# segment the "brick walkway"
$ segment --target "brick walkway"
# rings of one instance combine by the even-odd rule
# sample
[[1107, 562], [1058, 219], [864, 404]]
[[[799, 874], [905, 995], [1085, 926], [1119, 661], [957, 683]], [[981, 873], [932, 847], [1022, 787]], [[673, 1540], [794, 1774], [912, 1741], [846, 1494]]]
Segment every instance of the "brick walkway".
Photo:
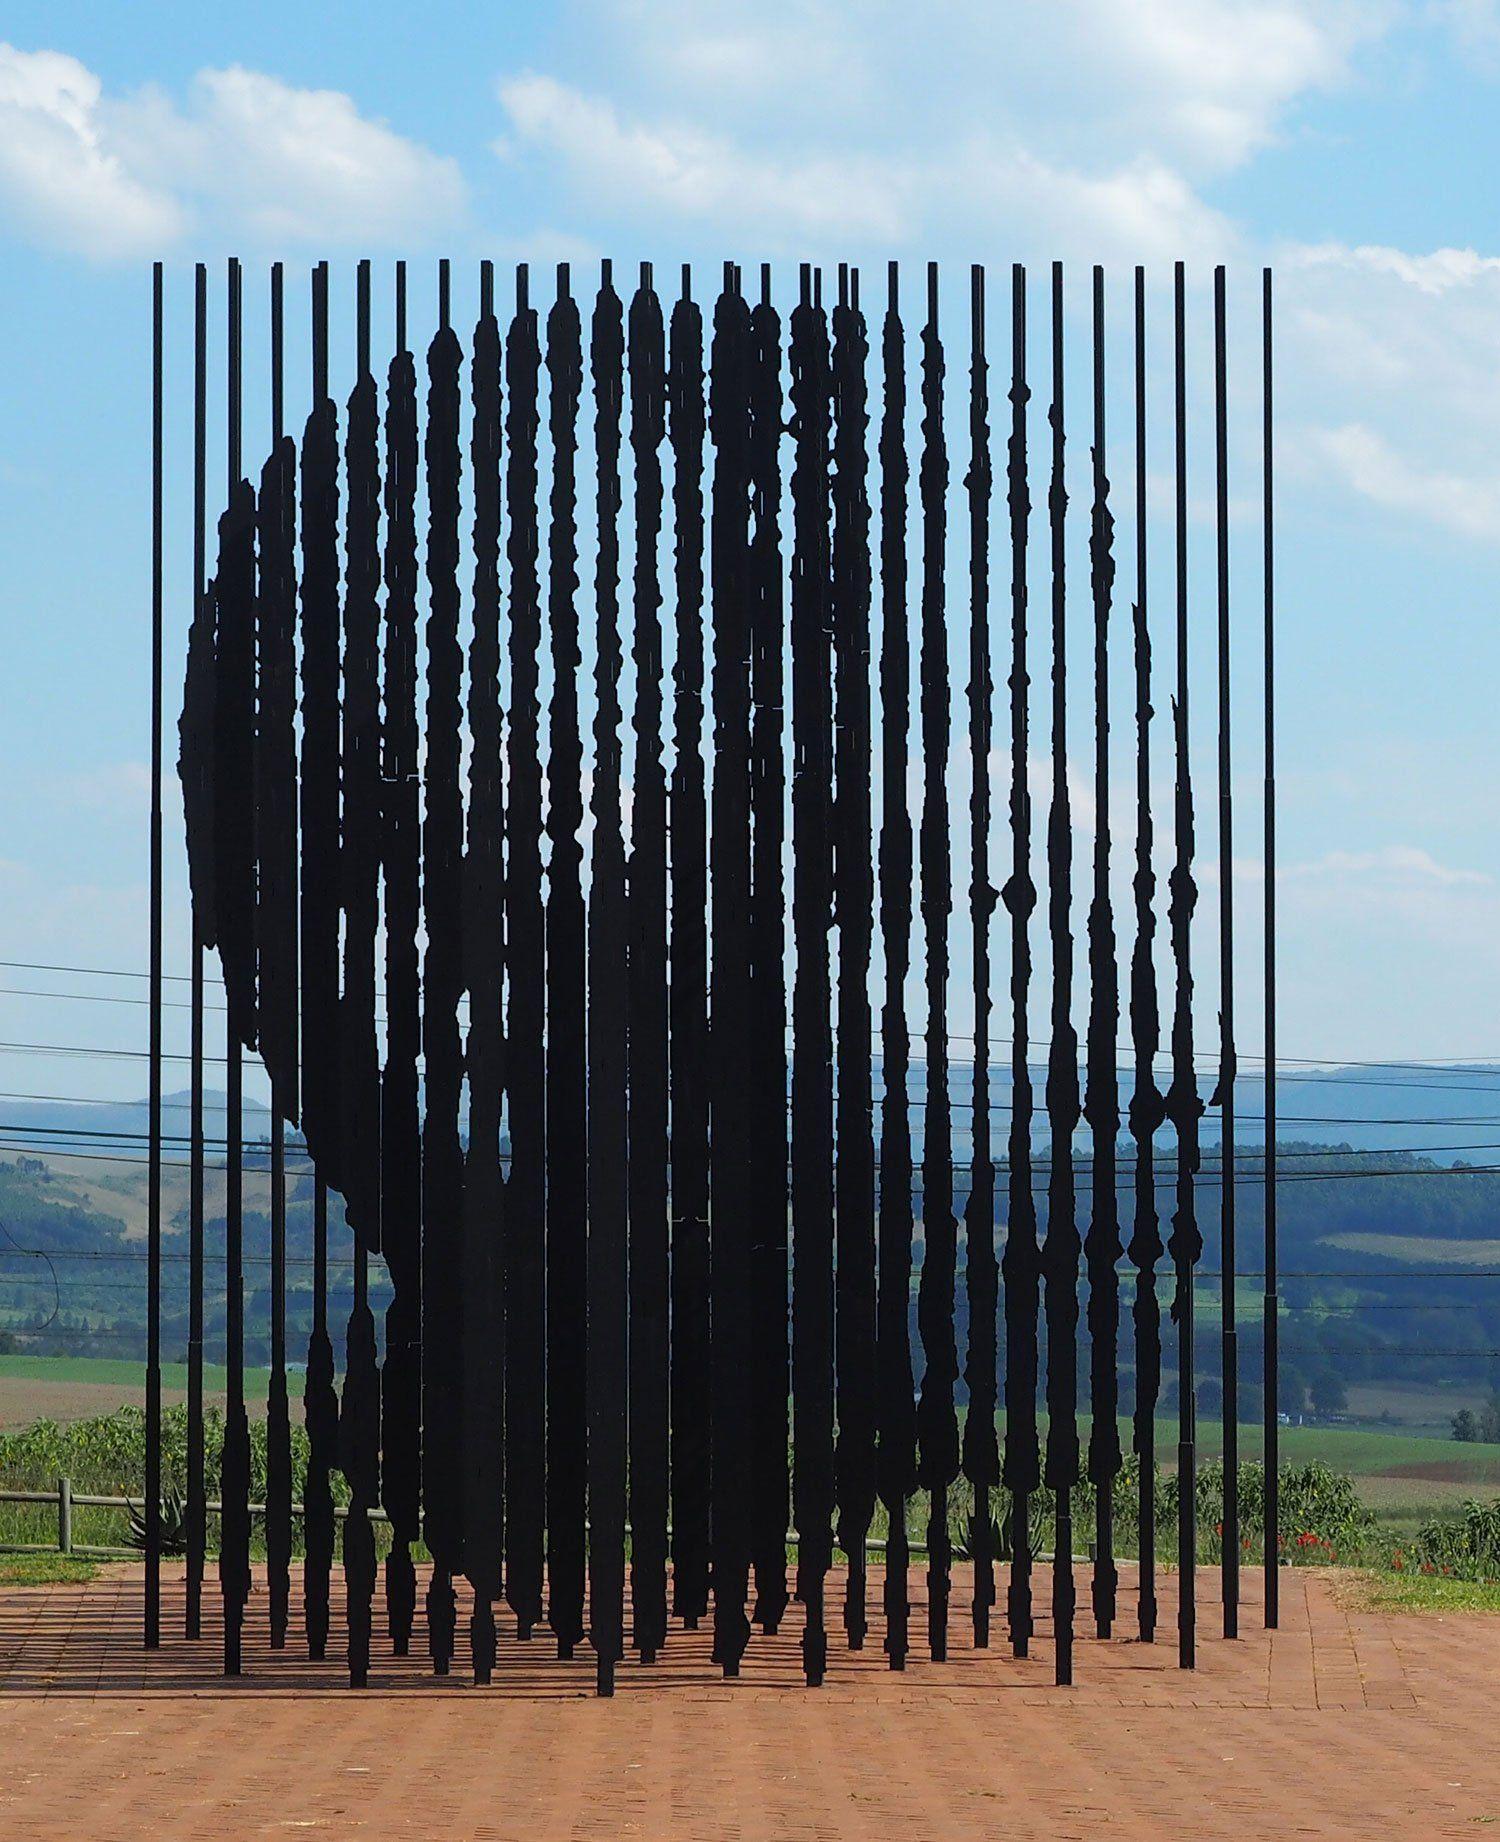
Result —
[[[1075, 1689], [1055, 1691], [1046, 1621], [1030, 1662], [968, 1647], [966, 1608], [955, 1598], [953, 1657], [944, 1667], [914, 1658], [903, 1676], [888, 1672], [877, 1643], [856, 1657], [836, 1649], [823, 1691], [800, 1687], [795, 1614], [776, 1639], [755, 1638], [739, 1683], [723, 1684], [708, 1663], [708, 1633], [675, 1633], [656, 1666], [624, 1665], [614, 1702], [594, 1700], [589, 1657], [559, 1664], [541, 1637], [524, 1646], [504, 1637], [493, 1687], [432, 1679], [421, 1662], [378, 1659], [377, 1686], [358, 1696], [341, 1687], [339, 1669], [266, 1648], [263, 1591], [253, 1599], [245, 1679], [230, 1685], [214, 1674], [216, 1631], [194, 1647], [173, 1638], [149, 1661], [138, 1647], [140, 1575], [105, 1577], [86, 1587], [0, 1588], [0, 1829], [21, 1841], [202, 1842], [313, 1833], [486, 1842], [683, 1838], [691, 1842], [937, 1842], [937, 1838], [1106, 1838], [1469, 1837], [1500, 1820], [1500, 1775], [1494, 1748], [1500, 1619], [1361, 1614], [1342, 1610], [1325, 1576], [1304, 1569], [1284, 1574], [1282, 1630], [1264, 1634], [1251, 1575], [1240, 1642], [1218, 1639], [1205, 1576], [1199, 1670], [1176, 1670], [1171, 1580], [1164, 1584], [1161, 1643], [1080, 1641]], [[180, 1618], [180, 1583], [167, 1582], [166, 1626]]]

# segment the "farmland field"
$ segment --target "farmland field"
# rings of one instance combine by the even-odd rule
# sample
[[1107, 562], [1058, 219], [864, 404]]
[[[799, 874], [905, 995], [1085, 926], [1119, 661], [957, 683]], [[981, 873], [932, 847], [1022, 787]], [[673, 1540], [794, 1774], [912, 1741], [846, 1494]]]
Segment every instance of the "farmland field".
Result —
[[[1351, 1410], [1369, 1418], [1388, 1412], [1407, 1424], [1387, 1426], [1321, 1425], [1286, 1426], [1281, 1429], [1282, 1462], [1288, 1466], [1318, 1460], [1354, 1478], [1360, 1495], [1390, 1530], [1404, 1529], [1471, 1496], [1500, 1496], [1500, 1445], [1460, 1444], [1447, 1437], [1446, 1421], [1460, 1401], [1453, 1390], [1414, 1384], [1404, 1391], [1382, 1385], [1351, 1391]], [[107, 1358], [0, 1355], [0, 1430], [15, 1430], [42, 1418], [70, 1422], [144, 1404], [143, 1370], [139, 1362]], [[1157, 1455], [1163, 1472], [1176, 1468], [1176, 1417], [1163, 1415], [1157, 1422]], [[186, 1399], [186, 1366], [168, 1363], [163, 1370], [163, 1400], [168, 1407]], [[263, 1369], [246, 1371], [246, 1395], [252, 1416], [264, 1415], [268, 1376]], [[1207, 1460], [1222, 1452], [1222, 1425], [1201, 1417], [1198, 1428], [1200, 1458]], [[224, 1404], [225, 1373], [220, 1365], [205, 1368], [205, 1397], [209, 1404]], [[1241, 1454], [1247, 1462], [1262, 1455], [1262, 1428], [1248, 1425], [1241, 1427]], [[289, 1376], [292, 1416], [301, 1417], [301, 1376]], [[1122, 1447], [1130, 1449], [1131, 1426], [1121, 1421]]]
[[[0, 1355], [0, 1429], [15, 1429], [42, 1418], [70, 1421], [106, 1414], [123, 1405], [145, 1406], [144, 1371], [140, 1362], [103, 1358]], [[187, 1371], [184, 1364], [166, 1364], [163, 1368], [163, 1400], [168, 1406], [187, 1399]], [[251, 1412], [263, 1412], [268, 1378], [264, 1370], [246, 1370], [246, 1393]], [[205, 1400], [223, 1405], [226, 1374], [220, 1365], [205, 1365]], [[300, 1377], [290, 1378], [291, 1412], [300, 1418]]]

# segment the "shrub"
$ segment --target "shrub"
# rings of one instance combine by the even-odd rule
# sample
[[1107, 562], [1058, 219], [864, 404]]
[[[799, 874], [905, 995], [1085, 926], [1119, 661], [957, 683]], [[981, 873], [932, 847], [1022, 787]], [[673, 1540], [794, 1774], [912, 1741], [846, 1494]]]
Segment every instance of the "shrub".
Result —
[[1442, 1573], [1470, 1581], [1500, 1581], [1500, 1500], [1467, 1499], [1458, 1517], [1437, 1517], [1423, 1525], [1410, 1545], [1410, 1560], [1420, 1571]]

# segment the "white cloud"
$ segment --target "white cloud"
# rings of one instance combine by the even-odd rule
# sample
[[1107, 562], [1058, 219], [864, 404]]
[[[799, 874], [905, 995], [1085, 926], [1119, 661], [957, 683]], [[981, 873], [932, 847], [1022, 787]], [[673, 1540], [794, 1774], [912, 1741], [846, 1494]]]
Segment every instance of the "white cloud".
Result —
[[1422, 846], [1392, 845], [1363, 852], [1336, 850], [1316, 860], [1287, 866], [1278, 871], [1278, 881], [1317, 882], [1345, 885], [1378, 881], [1394, 886], [1493, 889], [1494, 878], [1481, 871], [1443, 864]]
[[1500, 539], [1500, 475], [1476, 477], [1420, 467], [1397, 452], [1382, 436], [1362, 424], [1349, 424], [1338, 428], [1314, 431], [1314, 439], [1351, 488], [1362, 497], [1387, 510], [1414, 515], [1468, 537], [1489, 541]]
[[[1221, 258], [1235, 243], [1228, 221], [1201, 202], [1176, 171], [1147, 156], [1093, 175], [1057, 166], [1022, 147], [983, 136], [937, 155], [814, 152], [801, 160], [743, 145], [724, 134], [681, 122], [650, 122], [627, 117], [611, 103], [540, 74], [503, 80], [498, 90], [513, 137], [496, 145], [501, 157], [513, 157], [517, 143], [559, 160], [573, 185], [596, 207], [602, 197], [631, 212], [661, 213], [718, 225], [729, 233], [748, 228], [792, 242], [804, 236], [836, 238], [843, 249], [865, 241], [906, 242], [929, 234], [943, 222], [965, 225], [970, 235], [997, 227], [1020, 231], [1049, 253], [1202, 262]], [[953, 185], [954, 170], [965, 175], [961, 190]]]
[[1015, 254], [1209, 262], [1234, 253], [1236, 237], [1199, 189], [1278, 135], [1301, 97], [1345, 80], [1353, 53], [1390, 15], [1386, 0], [1031, 0], [996, 9], [990, 0], [932, 0], [919, 16], [889, 0], [586, 0], [611, 78], [603, 88], [577, 84], [564, 72], [506, 74], [498, 88], [510, 125], [502, 150], [552, 166], [587, 210], [649, 211], [737, 230], [835, 238], [842, 254], [869, 242], [925, 246], [950, 233], [1004, 237]]
[[371, 244], [428, 235], [457, 221], [464, 208], [464, 186], [457, 165], [360, 113], [350, 97], [337, 91], [298, 89], [268, 75], [239, 67], [198, 72], [184, 107], [157, 89], [107, 98], [98, 77], [75, 59], [50, 51], [28, 53], [0, 44], [0, 206], [40, 241], [102, 259], [160, 253], [201, 229], [267, 243]]
[[1304, 471], [1308, 456], [1330, 462], [1346, 487], [1383, 509], [1485, 543], [1500, 538], [1500, 472], [1494, 463], [1493, 430], [1500, 413], [1500, 258], [1469, 247], [1410, 252], [1388, 246], [1323, 244], [1284, 251], [1278, 265], [1283, 349], [1287, 372], [1296, 380], [1298, 420], [1314, 429], [1292, 461]]
[[76, 59], [52, 51], [26, 53], [0, 43], [0, 200], [27, 231], [48, 244], [105, 257], [122, 256], [171, 243], [185, 226], [182, 208], [166, 189], [141, 182], [109, 138], [102, 117], [100, 80]]
[[1386, 246], [1325, 244], [1298, 248], [1289, 253], [1294, 267], [1306, 269], [1336, 269], [1353, 275], [1391, 276], [1425, 295], [1438, 296], [1500, 275], [1500, 258], [1482, 256], [1473, 249], [1442, 248], [1425, 255], [1415, 255]]
[[1104, 105], [1111, 115], [1127, 117], [1156, 144], [1173, 144], [1186, 158], [1227, 168], [1239, 165], [1277, 134], [1287, 109], [1303, 94], [1342, 83], [1357, 45], [1380, 32], [1392, 13], [1388, 5], [1296, 0], [1067, 0], [1053, 8], [1053, 53], [1071, 44], [1088, 80], [1103, 81], [1115, 100]]
[[791, 163], [747, 154], [724, 136], [688, 124], [639, 122], [626, 119], [612, 104], [542, 75], [529, 74], [502, 82], [499, 94], [516, 136], [560, 159], [572, 176], [595, 196], [603, 190], [625, 205], [667, 209], [681, 216], [817, 232], [839, 230], [848, 235], [886, 237], [902, 233], [901, 188], [873, 162], [825, 157]]
[[1450, 29], [1465, 48], [1490, 55], [1500, 50], [1500, 0], [1430, 0], [1429, 13], [1442, 25]]

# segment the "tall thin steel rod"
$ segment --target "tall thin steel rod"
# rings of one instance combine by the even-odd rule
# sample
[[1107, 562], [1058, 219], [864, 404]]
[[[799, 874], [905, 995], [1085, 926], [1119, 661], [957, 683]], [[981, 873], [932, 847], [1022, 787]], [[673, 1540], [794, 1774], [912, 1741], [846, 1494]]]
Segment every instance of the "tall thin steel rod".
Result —
[[144, 1647], [155, 1648], [160, 1644], [162, 1412], [161, 1377], [162, 978], [162, 773], [163, 529], [163, 265], [153, 265], [152, 528], [151, 647], [151, 750], [149, 1002], [148, 1236], [144, 1624]]
[[590, 1075], [588, 1135], [589, 1229], [587, 1268], [589, 1331], [587, 1350], [589, 1549], [589, 1636], [595, 1653], [597, 1693], [613, 1695], [617, 1665], [622, 1656], [627, 1481], [628, 1203], [626, 865], [621, 826], [621, 647], [619, 589], [620, 452], [623, 394], [624, 327], [621, 301], [605, 261], [591, 325], [590, 365], [594, 391], [597, 497], [595, 769], [590, 804], [595, 829], [588, 948], [588, 1044]]
[[912, 840], [907, 784], [910, 717], [910, 658], [907, 610], [907, 552], [908, 463], [905, 442], [905, 345], [899, 307], [899, 271], [894, 261], [888, 268], [888, 302], [882, 330], [883, 407], [879, 440], [881, 580], [881, 827], [878, 858], [880, 918], [885, 969], [881, 1022], [882, 1086], [879, 1156], [879, 1253], [877, 1350], [878, 1404], [877, 1480], [888, 1521], [884, 1592], [885, 1648], [891, 1669], [904, 1670], [909, 1644], [907, 1502], [915, 1487], [915, 1413], [911, 1363], [909, 1300], [913, 1245], [912, 1151], [908, 1089], [910, 1057], [905, 988], [910, 961]]
[[635, 470], [635, 538], [632, 651], [637, 683], [632, 722], [635, 744], [631, 851], [628, 868], [628, 1074], [630, 1321], [629, 1372], [629, 1469], [633, 1640], [643, 1662], [653, 1661], [667, 1637], [669, 1354], [667, 903], [667, 785], [663, 760], [661, 592], [658, 557], [662, 516], [661, 447], [666, 435], [666, 347], [664, 322], [650, 264], [643, 264], [628, 318], [630, 441]]
[[1277, 1185], [1276, 942], [1276, 825], [1273, 477], [1273, 309], [1271, 269], [1263, 271], [1263, 430], [1264, 738], [1264, 985], [1265, 989], [1264, 1344], [1264, 1525], [1265, 1625], [1269, 1630], [1279, 1624], [1279, 1426]]
[[875, 1499], [875, 1387], [876, 1291], [872, 1055], [869, 979], [874, 896], [871, 869], [869, 622], [871, 589], [866, 441], [866, 329], [858, 298], [858, 273], [841, 264], [833, 325], [834, 469], [833, 629], [835, 653], [835, 917], [838, 933], [836, 1088], [836, 1322], [838, 1539], [847, 1557], [845, 1627], [850, 1649], [862, 1649], [867, 1629], [866, 1543]]
[[[249, 1585], [249, 1437], [245, 1403], [244, 1354], [242, 1116], [242, 1037], [245, 1021], [240, 1015], [226, 1014], [226, 1192], [225, 1227], [226, 1309], [226, 1418], [224, 1448], [221, 1571], [224, 1599], [224, 1674], [239, 1675], [242, 1667], [242, 1626]], [[228, 421], [227, 466], [229, 496], [236, 497], [242, 476], [241, 269], [237, 259], [230, 258], [228, 273]], [[226, 966], [226, 1011], [239, 1009], [228, 991], [231, 978]], [[218, 930], [221, 959], [230, 957], [222, 926]], [[226, 840], [216, 839], [222, 865]], [[219, 798], [225, 795], [222, 771], [218, 777]]]
[[1217, 1099], [1221, 1109], [1221, 1276], [1220, 1280], [1223, 1410], [1223, 1503], [1221, 1561], [1224, 1636], [1238, 1636], [1240, 1536], [1239, 1519], [1238, 1365], [1236, 1318], [1236, 1201], [1234, 979], [1231, 717], [1225, 276], [1222, 264], [1214, 273], [1214, 337], [1218, 658], [1218, 749], [1220, 989], [1220, 1061]]
[[668, 834], [671, 868], [669, 1035], [671, 1102], [672, 1309], [670, 1474], [672, 1497], [673, 1611], [694, 1629], [708, 1606], [710, 1501], [709, 1158], [706, 805], [704, 756], [703, 507], [704, 403], [702, 313], [691, 297], [691, 272], [684, 264], [679, 298], [672, 311], [669, 347], [669, 431], [674, 463], [676, 662], [674, 669], [674, 754]]
[[990, 1611], [995, 1601], [992, 1490], [1000, 1472], [996, 1421], [998, 1265], [995, 1249], [995, 1174], [991, 1143], [990, 1029], [991, 997], [990, 928], [996, 897], [989, 875], [991, 804], [990, 754], [993, 737], [989, 556], [991, 479], [988, 367], [985, 345], [985, 274], [977, 264], [971, 269], [970, 458], [966, 481], [970, 523], [969, 734], [972, 783], [970, 801], [970, 912], [974, 966], [974, 1033], [972, 1081], [970, 1193], [966, 1212], [969, 1327], [966, 1374], [970, 1405], [963, 1432], [963, 1467], [974, 1491], [969, 1540], [974, 1572], [972, 1620], [976, 1649], [988, 1646]]
[[[325, 263], [313, 271], [311, 293], [312, 405], [304, 437], [302, 459], [301, 705], [303, 719], [299, 801], [303, 842], [300, 893], [300, 966], [302, 974], [302, 1121], [305, 1137], [326, 1114], [337, 966], [329, 938], [324, 897], [335, 882], [338, 851], [337, 624], [337, 422], [328, 387], [328, 275]], [[335, 1459], [338, 1421], [334, 1355], [328, 1328], [328, 1179], [320, 1167], [314, 1178], [312, 1323], [303, 1398], [308, 1451], [303, 1493], [304, 1561], [303, 1600], [310, 1661], [325, 1657], [329, 1625], [329, 1582], [336, 1529], [329, 1475]]]
[[710, 925], [713, 948], [710, 977], [712, 1428], [714, 1658], [729, 1677], [737, 1674], [750, 1629], [744, 1612], [752, 1554], [751, 1211], [752, 1132], [744, 1080], [744, 1058], [753, 1011], [749, 969], [751, 840], [750, 772], [749, 469], [750, 312], [730, 268], [714, 316], [710, 382], [710, 428], [715, 456], [710, 523], [710, 555], [714, 764], [710, 805]]
[[1176, 619], [1176, 695], [1174, 701], [1174, 809], [1175, 859], [1170, 882], [1169, 918], [1176, 978], [1172, 1040], [1172, 1079], [1168, 1112], [1176, 1133], [1176, 1195], [1169, 1249], [1176, 1270], [1173, 1312], [1178, 1328], [1179, 1433], [1178, 1448], [1178, 1638], [1180, 1667], [1195, 1667], [1196, 1487], [1196, 1421], [1194, 1387], [1194, 1270], [1202, 1245], [1196, 1217], [1195, 1180], [1199, 1162], [1199, 1123], [1203, 1108], [1198, 1094], [1193, 1049], [1191, 930], [1198, 891], [1193, 877], [1194, 819], [1189, 759], [1186, 396], [1184, 266], [1178, 262], [1174, 274], [1174, 408]]
[[555, 298], [546, 323], [552, 474], [550, 509], [548, 615], [552, 671], [549, 735], [547, 830], [551, 845], [545, 935], [547, 994], [546, 1115], [547, 1189], [547, 1550], [548, 1616], [561, 1658], [570, 1657], [583, 1636], [586, 1557], [587, 1405], [580, 1352], [587, 1339], [587, 1187], [586, 914], [582, 883], [583, 749], [579, 707], [580, 645], [577, 488], [578, 416], [583, 377], [580, 315], [566, 263], [558, 265]]
[[1049, 923], [1052, 953], [1051, 1032], [1047, 1078], [1047, 1108], [1050, 1132], [1047, 1233], [1043, 1253], [1046, 1279], [1048, 1425], [1044, 1482], [1054, 1495], [1055, 1515], [1053, 1599], [1056, 1683], [1071, 1684], [1075, 1596], [1071, 1494], [1079, 1471], [1076, 1346], [1079, 1240], [1077, 1225], [1073, 1141], [1080, 1115], [1077, 1033], [1072, 1021], [1073, 945], [1071, 918], [1072, 818], [1067, 772], [1066, 621], [1066, 516], [1062, 265], [1053, 264], [1051, 293], [1052, 399], [1049, 408], [1051, 463], [1048, 498], [1051, 550], [1052, 702], [1051, 718], [1052, 780], [1048, 827]]
[[781, 526], [783, 405], [781, 321], [771, 302], [770, 264], [762, 266], [760, 299], [752, 311], [749, 482], [751, 506], [751, 768], [752, 842], [750, 941], [754, 1072], [752, 1093], [754, 1202], [751, 1235], [753, 1370], [754, 1621], [769, 1634], [778, 1629], [788, 1603], [785, 1533], [789, 1524], [788, 1159], [786, 971], [784, 681], [785, 666], [784, 579]]
[[[286, 1360], [286, 1205], [284, 1076], [280, 1070], [273, 1073], [270, 1120], [270, 1347], [271, 1369], [268, 1383], [266, 1525], [271, 1647], [284, 1647], [289, 1614], [289, 1567], [292, 1538], [292, 1466]], [[294, 462], [279, 453], [284, 431], [284, 274], [279, 261], [271, 269], [272, 464], [267, 473], [289, 492]], [[291, 646], [267, 668], [285, 672], [284, 699], [275, 699], [275, 714], [290, 733], [292, 711], [291, 652]], [[278, 533], [285, 546], [286, 575], [276, 583], [286, 602], [275, 611], [290, 624], [295, 619], [290, 567], [292, 535], [290, 521]], [[281, 932], [283, 903], [295, 905], [295, 871], [292, 867], [292, 890], [282, 888], [279, 867], [275, 880], [277, 911], [268, 917], [270, 926]], [[259, 840], [263, 859], [271, 851], [281, 856], [286, 840], [279, 835]], [[267, 992], [266, 1001], [280, 1015], [286, 1006], [284, 992]], [[262, 782], [274, 772], [280, 782], [280, 760], [274, 768], [262, 766]], [[266, 723], [267, 686], [262, 692], [261, 725]], [[278, 500], [270, 515], [284, 517], [284, 505]], [[290, 811], [275, 806], [274, 818], [290, 818]], [[267, 894], [262, 870], [261, 900]], [[267, 635], [261, 641], [268, 654]], [[291, 968], [277, 967], [286, 976]]]
[[350, 1686], [368, 1685], [376, 1554], [370, 1514], [378, 1499], [380, 1386], [368, 1280], [369, 1248], [379, 1246], [379, 1064], [374, 1032], [379, 861], [379, 517], [378, 404], [370, 350], [370, 264], [361, 260], [356, 273], [356, 382], [348, 407], [346, 557], [343, 672], [343, 819], [341, 855], [344, 914], [344, 1022], [340, 1046], [341, 1162], [347, 1219], [353, 1232], [354, 1287], [346, 1334], [345, 1384], [340, 1415], [340, 1464], [352, 1493], [342, 1531]]
[[1011, 921], [1012, 1097], [1007, 1164], [1007, 1226], [1004, 1258], [1006, 1337], [1006, 1432], [1003, 1481], [1010, 1495], [1007, 1621], [1014, 1655], [1027, 1656], [1033, 1623], [1030, 1507], [1042, 1480], [1037, 1418], [1038, 1316], [1040, 1271], [1032, 1167], [1033, 1086], [1029, 1062], [1029, 1010], [1031, 977], [1030, 920], [1038, 896], [1031, 872], [1032, 807], [1029, 786], [1029, 718], [1027, 541], [1031, 509], [1027, 463], [1026, 274], [1019, 263], [1012, 268], [1012, 328], [1011, 425], [1007, 456], [1007, 498], [1012, 550], [1010, 695], [1011, 759], [1009, 795], [1012, 865], [1002, 896]]
[[448, 1674], [453, 1653], [457, 1610], [452, 1578], [462, 1564], [463, 1504], [463, 1354], [451, 1330], [462, 1309], [461, 1236], [463, 1153], [460, 1129], [464, 1055], [458, 1014], [465, 986], [463, 947], [462, 651], [459, 638], [460, 414], [461, 351], [451, 320], [451, 268], [445, 260], [439, 264], [439, 327], [428, 349], [428, 410], [424, 447], [430, 517], [425, 563], [428, 586], [427, 762], [422, 849], [426, 936], [422, 978], [426, 1108], [423, 1123], [422, 1174], [423, 1217], [422, 1262], [423, 1327], [422, 1394], [424, 1540], [434, 1559], [426, 1597], [429, 1650], [435, 1674]]
[[1156, 1591], [1156, 1416], [1161, 1376], [1161, 1320], [1156, 1289], [1156, 1265], [1163, 1253], [1156, 1194], [1154, 1137], [1165, 1116], [1165, 1100], [1156, 1083], [1155, 1066], [1160, 1044], [1160, 1020], [1154, 954], [1157, 923], [1150, 765], [1151, 681], [1152, 659], [1147, 607], [1145, 272], [1137, 266], [1134, 281], [1135, 437], [1135, 527], [1136, 577], [1133, 616], [1137, 790], [1136, 858], [1134, 883], [1136, 930], [1130, 977], [1130, 1019], [1136, 1072], [1128, 1119], [1136, 1153], [1134, 1226], [1128, 1255], [1137, 1270], [1133, 1315], [1135, 1359], [1134, 1449], [1138, 1462], [1138, 1615], [1140, 1640], [1154, 1641], [1158, 1613]]
[[1090, 581], [1094, 621], [1094, 728], [1095, 750], [1093, 889], [1088, 918], [1088, 960], [1090, 981], [1085, 1112], [1091, 1132], [1091, 1217], [1086, 1246], [1091, 1356], [1090, 1433], [1087, 1470], [1095, 1489], [1096, 1515], [1092, 1600], [1098, 1637], [1111, 1635], [1118, 1580], [1113, 1553], [1113, 1491], [1120, 1464], [1118, 1428], [1118, 1263], [1121, 1251], [1116, 1180], [1119, 1109], [1117, 1045], [1119, 1010], [1116, 940], [1110, 885], [1109, 664], [1108, 639], [1115, 569], [1105, 446], [1105, 326], [1103, 269], [1093, 269], [1093, 416]]
[[954, 1316], [957, 1227], [953, 1205], [951, 1108], [947, 1046], [951, 856], [948, 816], [948, 761], [951, 731], [950, 692], [947, 658], [945, 567], [948, 465], [943, 425], [944, 358], [938, 323], [938, 274], [935, 262], [927, 267], [927, 319], [922, 332], [922, 451], [919, 476], [923, 509], [920, 674], [921, 729], [924, 770], [919, 842], [922, 914], [926, 947], [926, 1100], [922, 1170], [925, 1252], [918, 1292], [918, 1320], [926, 1363], [918, 1402], [919, 1480], [929, 1491], [928, 1645], [935, 1661], [946, 1660], [952, 1550], [947, 1521], [948, 1493], [960, 1466], [954, 1394], [957, 1368]]
[[538, 391], [541, 356], [537, 310], [530, 304], [528, 270], [518, 267], [516, 310], [506, 343], [510, 598], [509, 780], [506, 813], [505, 933], [508, 991], [505, 1052], [511, 1161], [506, 1193], [507, 1311], [505, 1342], [506, 1597], [516, 1617], [518, 1638], [526, 1640], [543, 1615], [545, 1465], [546, 1267], [545, 1214], [545, 928], [542, 851], [544, 803], [538, 667], [542, 645], [537, 486]]
[[494, 268], [488, 259], [480, 264], [480, 303], [471, 360], [473, 504], [472, 635], [469, 652], [468, 721], [471, 738], [464, 888], [463, 951], [471, 1006], [464, 1064], [468, 1073], [469, 1141], [463, 1176], [462, 1258], [464, 1278], [461, 1325], [464, 1348], [464, 1442], [468, 1469], [464, 1497], [464, 1570], [474, 1591], [469, 1640], [476, 1683], [491, 1680], [497, 1645], [494, 1605], [503, 1593], [505, 1461], [505, 1255], [510, 1225], [501, 1162], [505, 1061], [504, 1051], [503, 726], [501, 694], [502, 337], [494, 306]]
[[828, 623], [829, 549], [829, 359], [827, 325], [814, 272], [801, 266], [798, 304], [791, 317], [791, 396], [796, 444], [792, 480], [794, 543], [791, 602], [793, 915], [796, 955], [792, 1007], [793, 1429], [795, 1522], [799, 1536], [796, 1595], [805, 1608], [802, 1667], [809, 1686], [821, 1685], [826, 1669], [825, 1597], [835, 1492], [833, 1337], [834, 1302], [832, 1057], [828, 939], [831, 914], [831, 837], [832, 719]]
[[[192, 927], [190, 988], [189, 1323], [187, 1359], [186, 1496], [186, 1586], [185, 1635], [192, 1640], [200, 1636], [206, 1537], [203, 1372], [204, 1316], [204, 950], [200, 918], [195, 903]], [[202, 262], [195, 266], [194, 359], [193, 603], [195, 624], [201, 620], [206, 589], [206, 468], [207, 268]]]
[[386, 1011], [386, 1056], [381, 1095], [381, 1244], [393, 1288], [385, 1325], [385, 1361], [381, 1372], [382, 1497], [393, 1531], [385, 1566], [387, 1616], [394, 1655], [408, 1655], [417, 1597], [411, 1549], [420, 1537], [421, 1405], [421, 1132], [418, 1079], [421, 1021], [419, 944], [421, 828], [418, 715], [418, 544], [416, 502], [419, 460], [416, 370], [407, 335], [405, 263], [395, 264], [395, 347], [388, 373], [385, 464], [386, 550], [382, 792]]

